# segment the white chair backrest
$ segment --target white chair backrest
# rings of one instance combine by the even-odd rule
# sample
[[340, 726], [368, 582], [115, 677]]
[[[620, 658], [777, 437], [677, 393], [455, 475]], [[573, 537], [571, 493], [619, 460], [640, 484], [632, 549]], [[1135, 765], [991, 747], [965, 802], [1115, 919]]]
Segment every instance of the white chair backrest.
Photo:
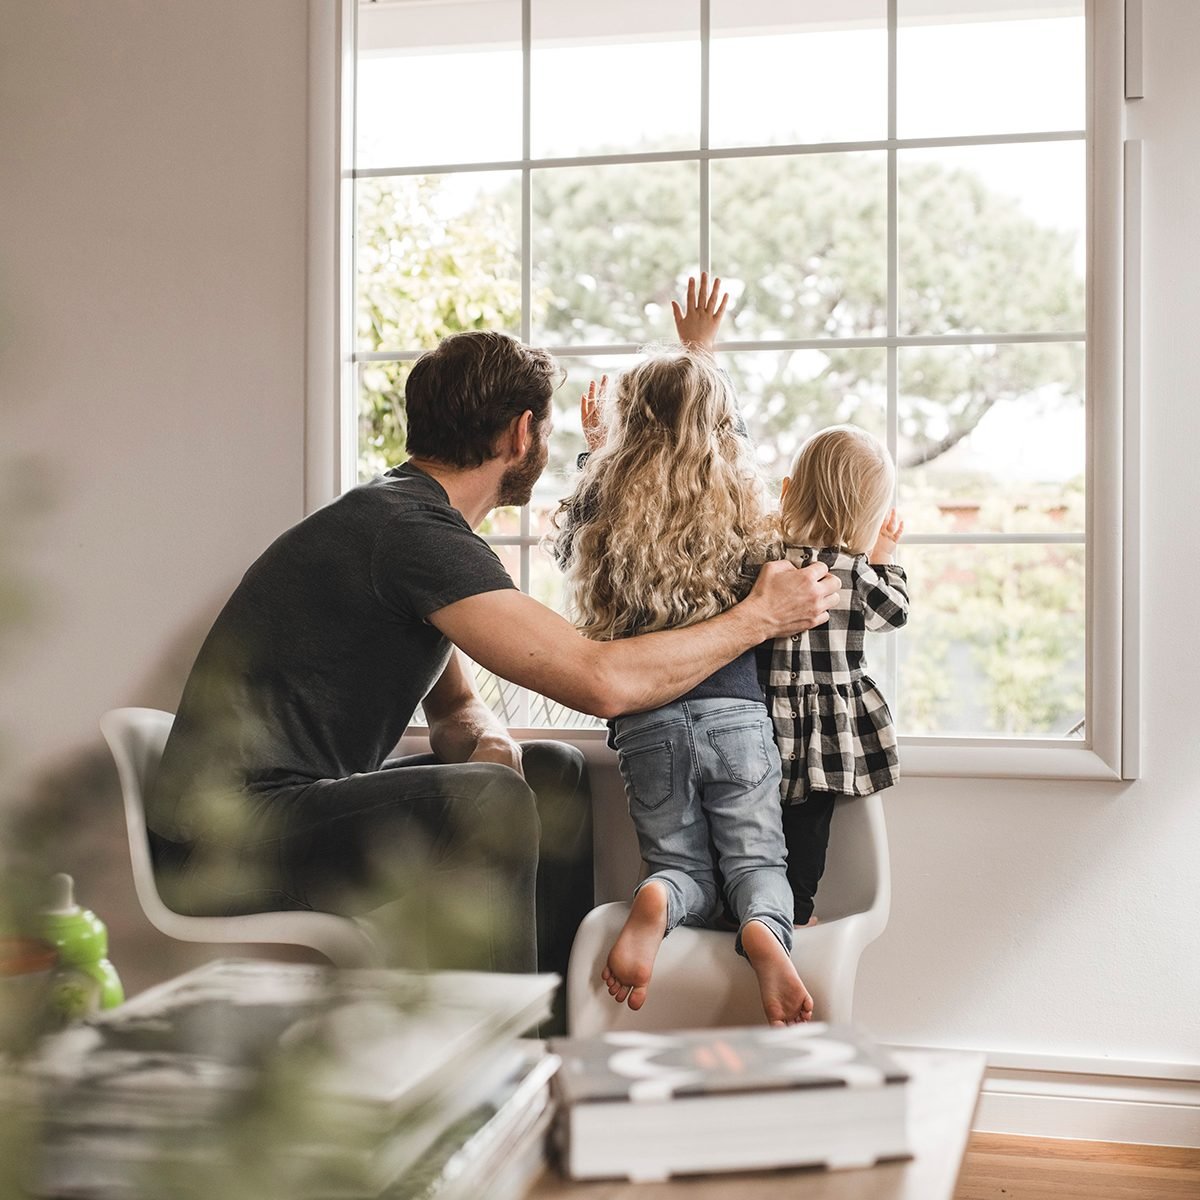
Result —
[[826, 866], [818, 891], [817, 911], [823, 921], [872, 910], [885, 890], [890, 890], [886, 841], [880, 796], [845, 797], [838, 799], [832, 821]]
[[146, 708], [123, 708], [110, 711], [101, 718], [100, 727], [114, 757], [122, 789], [135, 887], [141, 905], [151, 919], [164, 907], [159, 897], [154, 877], [144, 810], [144, 792], [156, 769], [174, 721], [173, 714]]

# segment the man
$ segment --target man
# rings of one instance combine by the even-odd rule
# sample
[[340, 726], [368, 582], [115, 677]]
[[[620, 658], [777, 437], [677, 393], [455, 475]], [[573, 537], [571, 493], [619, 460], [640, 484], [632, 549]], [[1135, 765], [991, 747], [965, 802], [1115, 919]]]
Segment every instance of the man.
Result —
[[[406, 386], [409, 461], [319, 510], [282, 535], [248, 571], [212, 627], [186, 685], [146, 812], [157, 866], [171, 905], [190, 912], [235, 912], [307, 907], [353, 915], [395, 900], [423, 903], [428, 960], [438, 965], [564, 971], [574, 931], [591, 904], [591, 807], [581, 753], [551, 741], [518, 746], [479, 697], [460, 651], [499, 676], [601, 718], [647, 709], [673, 699], [748, 647], [824, 621], [838, 587], [821, 568], [768, 563], [747, 600], [720, 616], [690, 628], [606, 643], [585, 640], [566, 620], [517, 590], [492, 549], [474, 532], [495, 506], [526, 504], [547, 461], [552, 392], [561, 373], [550, 355], [497, 333], [452, 335], [415, 363]], [[416, 761], [386, 761], [420, 702], [428, 720], [432, 754]]]

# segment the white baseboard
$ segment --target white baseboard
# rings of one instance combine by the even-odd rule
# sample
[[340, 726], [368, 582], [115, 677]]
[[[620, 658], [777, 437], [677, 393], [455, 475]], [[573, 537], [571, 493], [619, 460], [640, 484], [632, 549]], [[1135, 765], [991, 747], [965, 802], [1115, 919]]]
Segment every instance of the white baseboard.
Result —
[[1008, 1135], [1200, 1148], [1200, 1064], [1121, 1062], [1111, 1060], [997, 1053], [990, 1055], [973, 1131]]

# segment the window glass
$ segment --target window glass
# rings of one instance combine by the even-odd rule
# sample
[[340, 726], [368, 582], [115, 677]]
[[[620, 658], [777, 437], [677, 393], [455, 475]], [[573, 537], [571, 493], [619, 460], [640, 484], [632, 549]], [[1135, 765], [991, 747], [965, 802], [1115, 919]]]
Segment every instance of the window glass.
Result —
[[897, 639], [899, 685], [895, 702], [899, 726], [905, 733], [1077, 737], [1084, 714], [1084, 549], [1075, 545], [907, 545], [899, 557], [908, 575], [912, 607], [909, 625]]
[[756, 445], [758, 461], [773, 483], [789, 472], [793, 458], [806, 438], [829, 424], [858, 423], [883, 439], [886, 435], [886, 350], [875, 347], [725, 353], [719, 359], [732, 378], [749, 432]]
[[989, 0], [985, 3], [948, 5], [942, 0], [899, 0], [897, 54], [897, 133], [902, 139], [1083, 129], [1085, 122], [1085, 37], [1083, 0], [1047, 0], [1033, 5], [1027, 0]]
[[900, 289], [898, 296], [901, 334], [1079, 331], [1085, 327], [1085, 149], [1083, 141], [904, 150], [898, 153]]
[[1084, 495], [1086, 436], [1083, 394], [1083, 344], [1050, 342], [1009, 345], [935, 346], [900, 349], [899, 442], [899, 501], [909, 528], [931, 533], [1078, 533], [1085, 528]]
[[357, 367], [359, 397], [358, 410], [358, 478], [361, 483], [403, 462], [406, 457], [406, 424], [404, 406], [404, 387], [412, 362], [360, 362]]
[[357, 348], [366, 351], [408, 351], [433, 347], [445, 334], [471, 329], [496, 329], [515, 334], [520, 333], [520, 176], [506, 171], [358, 180], [357, 185], [358, 235], [356, 249], [358, 295]]
[[611, 0], [595, 5], [572, 0], [532, 0], [531, 99], [532, 154], [536, 158], [694, 148], [699, 145], [700, 5], [693, 0]]
[[887, 302], [887, 156], [881, 152], [758, 157], [714, 161], [711, 165], [712, 257], [731, 292], [732, 306], [726, 337], [744, 339], [851, 337], [886, 333]]
[[698, 271], [699, 219], [698, 164], [687, 162], [551, 168], [532, 172], [533, 236], [533, 340], [552, 345], [634, 343], [665, 336], [671, 328], [670, 301], [686, 283], [687, 274]]
[[[358, 53], [356, 75], [356, 165], [363, 169], [519, 159], [521, 155], [522, 89], [521, 0], [412, 0], [403, 4], [360, 4], [358, 12]], [[469, 45], [463, 45], [465, 30], [471, 30]]]
[[812, 0], [800, 5], [767, 0], [711, 0], [710, 103], [710, 145], [717, 147], [879, 140], [887, 137], [888, 71], [887, 0], [855, 3], [853, 19], [848, 21], [843, 0]]
[[[905, 734], [1049, 738], [1081, 736], [1085, 684], [1086, 270], [1085, 30], [1082, 0], [986, 0], [968, 5], [899, 0], [895, 40], [897, 133], [901, 141], [959, 138], [965, 145], [876, 147], [888, 135], [889, 37], [886, 0], [710, 0], [709, 96], [702, 96], [699, 0], [530, 1], [529, 112], [523, 113], [521, 4], [516, 0], [364, 4], [359, 24], [356, 343], [361, 478], [388, 468], [405, 457], [404, 384], [414, 356], [455, 330], [498, 329], [556, 349], [567, 376], [555, 393], [548, 463], [527, 510], [499, 509], [482, 526], [519, 584], [552, 609], [564, 608], [563, 579], [546, 547], [556, 507], [577, 481], [580, 395], [590, 380], [616, 376], [639, 358], [632, 348], [674, 340], [670, 301], [709, 263], [732, 295], [717, 354], [734, 385], [764, 475], [775, 492], [807, 436], [832, 423], [857, 423], [894, 449], [914, 615], [900, 635], [870, 639], [871, 662]], [[598, 727], [600, 723], [479, 671], [483, 696], [510, 725]], [[617, 162], [545, 163], [602, 154]], [[701, 148], [705, 113], [711, 158]]]
[[600, 355], [583, 357], [561, 357], [560, 362], [566, 376], [554, 395], [554, 421], [547, 467], [535, 488], [530, 507], [532, 536], [553, 533], [552, 518], [560, 500], [570, 494], [576, 482], [578, 456], [585, 448], [580, 419], [580, 399], [592, 381], [599, 385], [607, 375], [610, 391], [615, 390], [617, 378], [622, 370], [638, 361], [637, 355]]

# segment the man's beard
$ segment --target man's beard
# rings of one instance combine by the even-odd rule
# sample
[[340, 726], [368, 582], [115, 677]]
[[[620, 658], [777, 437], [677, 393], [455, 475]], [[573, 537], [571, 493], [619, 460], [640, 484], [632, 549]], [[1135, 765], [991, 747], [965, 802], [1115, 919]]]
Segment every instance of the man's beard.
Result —
[[548, 457], [548, 448], [539, 438], [535, 438], [521, 462], [505, 471], [500, 480], [497, 507], [526, 505], [530, 501], [534, 486], [544, 470]]

